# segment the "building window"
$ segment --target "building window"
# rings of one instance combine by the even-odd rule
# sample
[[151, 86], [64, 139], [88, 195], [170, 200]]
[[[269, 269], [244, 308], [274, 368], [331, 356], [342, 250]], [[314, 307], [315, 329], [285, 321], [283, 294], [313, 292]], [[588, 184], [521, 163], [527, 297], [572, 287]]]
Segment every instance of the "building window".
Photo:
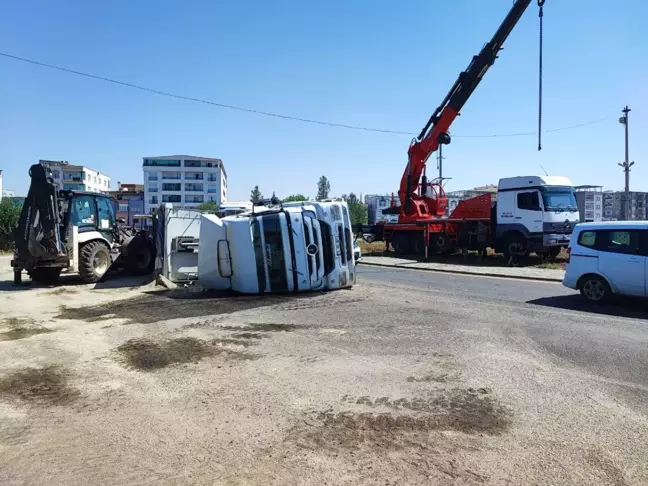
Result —
[[149, 174], [147, 180], [150, 181], [158, 181], [158, 177], [157, 173], [153, 174]]
[[217, 187], [213, 186], [208, 186], [207, 192], [210, 193], [216, 193], [218, 192]]
[[181, 183], [166, 183], [162, 184], [162, 190], [165, 191], [181, 191]]
[[128, 212], [129, 208], [129, 207], [128, 203], [120, 203], [118, 209], [121, 212]]
[[200, 167], [202, 166], [202, 162], [199, 160], [195, 160], [185, 159], [184, 164], [185, 167]]
[[151, 196], [149, 200], [149, 204], [158, 204], [158, 200], [157, 196]]
[[181, 195], [163, 195], [162, 198], [162, 202], [167, 203], [180, 203], [181, 201]]
[[150, 159], [144, 159], [144, 166], [150, 166], [173, 167], [181, 167], [181, 160], [172, 160]]
[[156, 186], [150, 186], [147, 188], [148, 192], [158, 193], [158, 187]]

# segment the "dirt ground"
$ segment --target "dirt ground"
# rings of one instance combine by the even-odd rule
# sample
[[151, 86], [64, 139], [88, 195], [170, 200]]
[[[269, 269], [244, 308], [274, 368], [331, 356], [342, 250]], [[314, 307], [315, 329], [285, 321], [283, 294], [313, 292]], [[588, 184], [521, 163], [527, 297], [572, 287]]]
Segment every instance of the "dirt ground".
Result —
[[[491, 343], [479, 350], [464, 338], [448, 340], [447, 327], [467, 319], [462, 310], [439, 305], [434, 311], [438, 325], [422, 329], [411, 324], [429, 315], [421, 303], [412, 305], [407, 314], [396, 304], [408, 302], [405, 290], [366, 283], [349, 290], [307, 296], [235, 297], [186, 290], [164, 291], [139, 279], [112, 278], [94, 288], [68, 280], [56, 288], [12, 287], [8, 281], [0, 284], [0, 485], [215, 485], [361, 484], [516, 485], [647, 485], [648, 429], [645, 418], [621, 406], [567, 374], [556, 373], [551, 362], [536, 354], [517, 355]], [[0, 280], [11, 278], [5, 271]]]

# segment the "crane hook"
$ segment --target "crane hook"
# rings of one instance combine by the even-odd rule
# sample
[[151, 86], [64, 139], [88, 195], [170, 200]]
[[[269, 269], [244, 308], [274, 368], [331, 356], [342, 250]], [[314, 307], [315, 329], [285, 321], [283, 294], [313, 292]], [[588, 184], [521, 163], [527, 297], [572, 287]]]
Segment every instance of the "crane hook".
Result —
[[538, 151], [541, 151], [542, 147], [542, 111], [543, 65], [543, 7], [546, 0], [536, 0], [539, 8], [539, 79], [539, 83], [538, 87], [539, 91], [538, 100]]

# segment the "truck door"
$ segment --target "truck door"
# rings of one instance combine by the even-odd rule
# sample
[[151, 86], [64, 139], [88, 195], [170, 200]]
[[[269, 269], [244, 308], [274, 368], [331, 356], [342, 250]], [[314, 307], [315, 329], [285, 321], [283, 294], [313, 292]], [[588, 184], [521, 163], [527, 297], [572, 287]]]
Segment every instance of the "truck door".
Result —
[[530, 190], [528, 191], [518, 192], [516, 198], [516, 205], [514, 223], [522, 225], [530, 233], [542, 234], [543, 229], [542, 225], [543, 219], [540, 193], [536, 190]]

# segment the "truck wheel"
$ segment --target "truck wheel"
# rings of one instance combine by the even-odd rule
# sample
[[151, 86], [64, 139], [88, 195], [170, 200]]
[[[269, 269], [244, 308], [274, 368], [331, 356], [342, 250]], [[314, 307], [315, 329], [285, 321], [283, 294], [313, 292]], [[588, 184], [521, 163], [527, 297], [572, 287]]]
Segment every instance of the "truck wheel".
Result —
[[413, 253], [418, 256], [423, 256], [425, 253], [425, 238], [423, 234], [422, 234], [415, 236], [413, 239]]
[[508, 236], [505, 242], [504, 249], [504, 255], [508, 263], [517, 263], [529, 254], [526, 248], [526, 242], [523, 236], [519, 234], [512, 234]]
[[393, 234], [391, 243], [394, 250], [397, 255], [407, 255], [411, 254], [412, 248], [411, 240], [410, 235], [404, 232], [397, 232]]
[[107, 272], [111, 265], [110, 251], [107, 245], [100, 241], [91, 241], [83, 246], [79, 252], [79, 273], [83, 281], [87, 283], [94, 283], [99, 281]]
[[589, 301], [597, 303], [602, 303], [608, 301], [611, 295], [611, 289], [607, 282], [602, 278], [597, 275], [587, 275], [582, 277], [578, 287], [582, 296], [584, 296]]
[[54, 267], [41, 267], [39, 268], [35, 268], [27, 271], [32, 281], [41, 284], [47, 285], [51, 285], [55, 284], [58, 280], [62, 269]]

